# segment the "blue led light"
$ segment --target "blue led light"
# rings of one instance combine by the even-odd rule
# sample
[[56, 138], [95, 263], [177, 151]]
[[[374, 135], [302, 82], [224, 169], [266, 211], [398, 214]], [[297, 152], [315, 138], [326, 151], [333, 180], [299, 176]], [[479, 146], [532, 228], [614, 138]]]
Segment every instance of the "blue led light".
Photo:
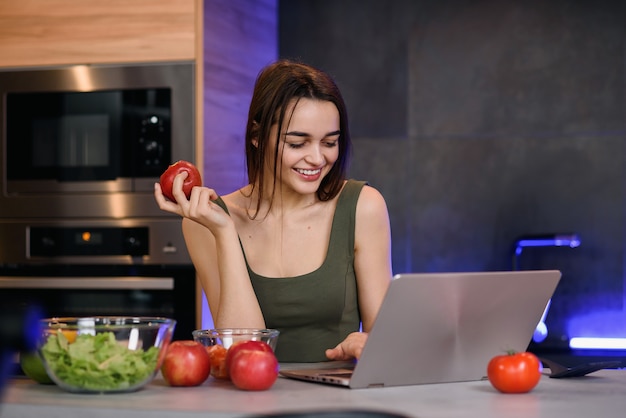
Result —
[[565, 246], [572, 248], [580, 247], [580, 240], [576, 234], [568, 235], [562, 234], [564, 235], [556, 235], [536, 237], [527, 237], [519, 239], [515, 244], [515, 253], [518, 257], [525, 247], [549, 247], [554, 246], [558, 247]]
[[626, 350], [626, 338], [584, 337], [574, 337], [570, 339], [569, 344], [570, 348], [575, 349], [613, 349]]
[[[515, 241], [514, 253], [512, 261], [512, 270], [518, 270], [519, 266], [519, 259], [525, 247], [566, 247], [575, 248], [580, 246], [581, 242], [577, 234], [552, 234], [548, 235], [528, 236], [521, 237]], [[546, 338], [548, 334], [548, 330], [545, 321], [551, 301], [550, 299], [537, 326], [533, 335], [533, 341], [537, 343], [543, 342]]]

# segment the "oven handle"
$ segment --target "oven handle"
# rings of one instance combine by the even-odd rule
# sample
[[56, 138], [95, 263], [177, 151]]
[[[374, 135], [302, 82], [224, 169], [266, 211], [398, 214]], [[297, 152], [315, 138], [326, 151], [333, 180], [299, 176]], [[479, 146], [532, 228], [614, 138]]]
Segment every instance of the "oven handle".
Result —
[[86, 289], [95, 290], [93, 289], [109, 290], [128, 289], [169, 290], [174, 290], [174, 279], [170, 277], [148, 277], [126, 276], [102, 277], [34, 277], [29, 276], [11, 277], [0, 276], [0, 288], [11, 289], [76, 289], [81, 290]]

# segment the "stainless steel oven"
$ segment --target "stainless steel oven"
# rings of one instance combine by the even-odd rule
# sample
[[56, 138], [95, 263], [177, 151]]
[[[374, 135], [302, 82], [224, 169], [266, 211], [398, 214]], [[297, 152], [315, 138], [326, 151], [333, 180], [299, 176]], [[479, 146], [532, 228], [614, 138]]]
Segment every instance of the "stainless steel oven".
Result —
[[18, 219], [0, 223], [0, 240], [2, 259], [0, 266], [0, 305], [21, 308], [30, 305], [38, 306], [47, 316], [125, 315], [138, 316], [167, 316], [177, 320], [175, 339], [189, 339], [199, 320], [195, 270], [189, 259], [181, 232], [179, 219], [156, 219], [138, 218], [113, 220], [84, 219], [48, 220]]
[[174, 339], [191, 339], [191, 332], [196, 328], [195, 289], [195, 270], [188, 266], [144, 266], [133, 268], [129, 266], [106, 265], [69, 266], [28, 266], [4, 267], [0, 280], [0, 302], [4, 309], [11, 308], [19, 312], [27, 308], [35, 308], [44, 316], [97, 316], [101, 315], [128, 316], [163, 316], [177, 319]]
[[49, 316], [124, 315], [168, 316], [177, 319], [175, 339], [189, 339], [199, 320], [195, 272], [186, 250], [179, 218], [159, 210], [153, 198], [153, 185], [167, 165], [179, 158], [195, 162], [195, 68], [191, 61], [126, 65], [86, 65], [51, 68], [0, 69], [0, 306], [38, 305]]

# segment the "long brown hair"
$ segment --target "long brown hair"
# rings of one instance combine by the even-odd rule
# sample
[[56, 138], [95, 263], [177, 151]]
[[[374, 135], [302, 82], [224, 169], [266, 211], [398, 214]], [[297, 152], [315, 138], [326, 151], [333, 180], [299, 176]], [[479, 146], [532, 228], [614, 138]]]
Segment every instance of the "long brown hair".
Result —
[[[276, 191], [279, 155], [279, 146], [282, 128], [285, 120], [289, 120], [291, 115], [286, 115], [289, 104], [302, 98], [306, 98], [332, 102], [337, 108], [340, 119], [340, 134], [338, 142], [338, 158], [329, 172], [323, 179], [317, 192], [318, 198], [322, 201], [330, 200], [339, 193], [345, 180], [351, 146], [346, 106], [339, 89], [330, 75], [323, 71], [303, 63], [286, 59], [281, 59], [263, 68], [257, 77], [249, 110], [245, 141], [245, 146], [248, 180], [254, 189], [258, 184], [257, 203], [257, 212], [263, 198], [265, 175], [263, 169], [269, 142], [272, 140], [276, 141], [276, 152], [273, 158], [273, 166], [274, 176], [272, 192], [272, 202]], [[273, 124], [278, 124], [278, 135], [274, 138], [270, 138], [270, 131]]]

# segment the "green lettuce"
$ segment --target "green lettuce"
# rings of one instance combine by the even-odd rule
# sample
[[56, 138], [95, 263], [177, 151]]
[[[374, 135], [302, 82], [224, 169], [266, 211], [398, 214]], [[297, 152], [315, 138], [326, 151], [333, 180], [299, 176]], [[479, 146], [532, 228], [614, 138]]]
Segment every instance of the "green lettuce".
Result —
[[80, 334], [73, 343], [69, 343], [63, 332], [58, 332], [49, 336], [41, 350], [48, 366], [59, 380], [72, 387], [90, 391], [121, 391], [126, 389], [130, 390], [147, 379], [155, 372], [159, 351], [158, 347], [151, 347], [147, 350], [140, 349], [132, 350], [116, 341], [114, 334], [109, 332], [94, 335]]

